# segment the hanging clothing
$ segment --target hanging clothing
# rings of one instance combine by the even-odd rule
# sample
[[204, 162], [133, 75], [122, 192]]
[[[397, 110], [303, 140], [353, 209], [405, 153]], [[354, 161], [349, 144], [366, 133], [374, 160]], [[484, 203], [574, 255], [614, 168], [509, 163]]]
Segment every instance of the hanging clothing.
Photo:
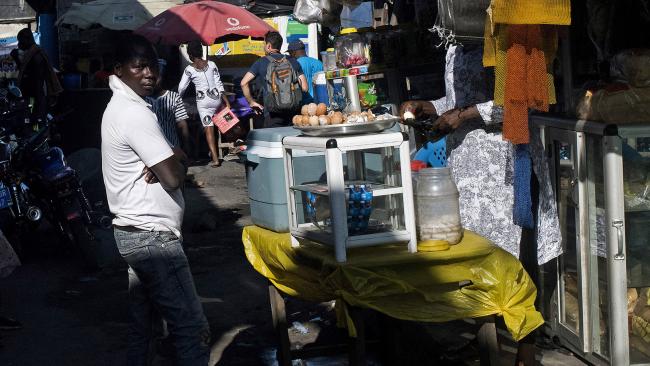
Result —
[[571, 22], [571, 4], [570, 0], [537, 0], [533, 1], [527, 0], [492, 0], [488, 13], [491, 17], [491, 23], [520, 24], [542, 24], [569, 25]]
[[[446, 55], [445, 82], [446, 96], [433, 102], [438, 115], [452, 109], [476, 105], [481, 118], [466, 121], [447, 137], [448, 165], [451, 169], [460, 195], [459, 199], [462, 223], [465, 228], [486, 237], [518, 258], [522, 229], [513, 222], [514, 192], [514, 145], [503, 139], [501, 127], [503, 119], [503, 110], [491, 101], [490, 85], [486, 82], [486, 70], [482, 65], [482, 52], [480, 47], [458, 46], [449, 47]], [[540, 186], [539, 203], [536, 226], [537, 242], [537, 259], [539, 264], [545, 263], [563, 253], [556, 205], [549, 172], [540, 137], [535, 131], [531, 131], [530, 150], [534, 170]]]
[[196, 91], [196, 103], [198, 112], [201, 120], [204, 126], [208, 126], [212, 125], [212, 117], [220, 106], [222, 102], [221, 96], [225, 90], [220, 78], [218, 68], [214, 62], [208, 61], [207, 66], [203, 69], [199, 70], [189, 64], [185, 69], [178, 87], [178, 94], [182, 97], [190, 83], [194, 83]]

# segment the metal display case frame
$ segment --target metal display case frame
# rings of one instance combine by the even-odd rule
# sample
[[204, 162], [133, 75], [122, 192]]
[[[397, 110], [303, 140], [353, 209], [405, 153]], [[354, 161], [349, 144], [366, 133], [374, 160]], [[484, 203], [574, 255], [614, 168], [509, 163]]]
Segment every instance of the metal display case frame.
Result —
[[[415, 224], [415, 214], [411, 178], [408, 134], [400, 132], [384, 132], [380, 133], [340, 137], [321, 137], [293, 136], [283, 138], [283, 150], [290, 230], [294, 245], [298, 244], [297, 238], [302, 238], [325, 244], [334, 246], [337, 262], [345, 262], [347, 257], [347, 248], [385, 244], [406, 243], [410, 252], [417, 252], [417, 244]], [[384, 175], [384, 184], [373, 186], [373, 200], [378, 197], [386, 196], [391, 210], [400, 212], [391, 214], [390, 221], [396, 221], [396, 213], [403, 219], [403, 225], [393, 222], [392, 230], [376, 233], [364, 234], [351, 236], [348, 232], [346, 193], [346, 182], [364, 180], [360, 173], [364, 168], [363, 151], [379, 151]], [[295, 192], [309, 192], [327, 196], [329, 200], [331, 225], [331, 234], [315, 229], [314, 223], [299, 223], [299, 219], [302, 215], [298, 212]], [[326, 162], [327, 183], [318, 186], [306, 184], [294, 186], [294, 171], [292, 155], [294, 150], [323, 154]], [[397, 153], [398, 167], [394, 167], [393, 153]], [[345, 177], [344, 155], [347, 162], [348, 178]]]
[[[531, 128], [539, 129], [550, 164], [551, 176], [558, 204], [565, 253], [549, 265], [552, 269], [542, 276], [541, 296], [543, 303], [541, 307], [549, 310], [544, 315], [553, 333], [566, 346], [588, 361], [598, 365], [650, 365], [650, 355], [639, 357], [631, 363], [630, 332], [628, 321], [628, 264], [629, 254], [627, 250], [625, 193], [624, 188], [624, 146], [638, 137], [650, 137], [650, 124], [635, 124], [615, 125], [604, 123], [536, 115], [531, 117]], [[578, 310], [573, 320], [568, 318], [567, 309], [575, 299]], [[568, 282], [575, 281], [574, 296], [570, 294]], [[642, 281], [650, 284], [650, 277]]]

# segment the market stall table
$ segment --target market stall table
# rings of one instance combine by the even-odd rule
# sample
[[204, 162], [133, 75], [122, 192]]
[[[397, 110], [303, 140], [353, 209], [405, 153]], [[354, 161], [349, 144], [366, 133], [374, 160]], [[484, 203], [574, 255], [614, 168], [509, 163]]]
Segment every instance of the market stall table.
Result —
[[[255, 226], [244, 227], [242, 238], [247, 258], [256, 270], [272, 282], [271, 302], [275, 324], [284, 314], [284, 304], [274, 287], [290, 296], [309, 301], [320, 302], [336, 300], [339, 323], [346, 326], [351, 336], [357, 336], [351, 309], [356, 307], [373, 309], [396, 319], [426, 322], [443, 322], [461, 319], [501, 316], [514, 340], [518, 341], [545, 322], [535, 307], [536, 289], [532, 281], [516, 258], [473, 232], [465, 231], [463, 241], [447, 250], [428, 252], [409, 253], [402, 244], [350, 249], [346, 263], [338, 263], [329, 247], [302, 240], [299, 247], [292, 247], [289, 233], [277, 233]], [[289, 350], [288, 337], [279, 348], [279, 356], [286, 357]]]

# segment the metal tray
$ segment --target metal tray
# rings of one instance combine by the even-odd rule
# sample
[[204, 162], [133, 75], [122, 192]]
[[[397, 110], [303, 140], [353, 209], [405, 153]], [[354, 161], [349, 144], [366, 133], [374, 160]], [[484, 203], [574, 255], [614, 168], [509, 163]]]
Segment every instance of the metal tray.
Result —
[[365, 123], [349, 123], [336, 125], [316, 126], [292, 126], [295, 128], [301, 130], [303, 134], [317, 137], [328, 136], [354, 135], [380, 132], [393, 127], [399, 120], [399, 118], [391, 118], [393, 119], [378, 120]]

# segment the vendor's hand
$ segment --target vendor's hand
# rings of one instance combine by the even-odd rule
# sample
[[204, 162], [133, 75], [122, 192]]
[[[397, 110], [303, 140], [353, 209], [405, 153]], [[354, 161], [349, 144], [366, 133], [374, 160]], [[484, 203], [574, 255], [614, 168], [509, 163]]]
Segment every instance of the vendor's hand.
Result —
[[255, 101], [249, 103], [250, 106], [257, 115], [259, 115], [263, 113], [264, 107]]
[[473, 106], [466, 108], [457, 108], [446, 112], [442, 115], [434, 122], [433, 129], [443, 132], [450, 132], [458, 128], [465, 120], [476, 118], [480, 118], [478, 111], [475, 106]]
[[446, 133], [453, 131], [461, 125], [463, 121], [460, 116], [460, 111], [457, 109], [453, 109], [442, 114], [434, 123], [433, 126], [433, 130], [435, 130]]
[[150, 168], [145, 166], [143, 170], [143, 176], [146, 183], [150, 184], [154, 184], [159, 182], [159, 180], [158, 179]]
[[422, 107], [420, 101], [408, 101], [401, 104], [399, 114], [400, 119], [404, 120], [404, 113], [406, 112], [410, 112], [414, 115], [416, 119], [421, 116], [422, 112]]
[[427, 101], [417, 100], [412, 101], [408, 101], [401, 104], [399, 114], [400, 119], [404, 120], [404, 113], [408, 111], [412, 113], [417, 120], [424, 115], [435, 115], [436, 113], [435, 108], [431, 102]]

